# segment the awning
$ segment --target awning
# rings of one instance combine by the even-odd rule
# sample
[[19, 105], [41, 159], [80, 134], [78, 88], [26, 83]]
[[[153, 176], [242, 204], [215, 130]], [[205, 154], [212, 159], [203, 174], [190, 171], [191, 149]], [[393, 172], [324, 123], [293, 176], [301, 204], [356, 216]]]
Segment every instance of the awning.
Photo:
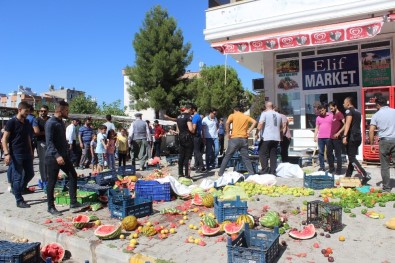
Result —
[[212, 47], [224, 54], [232, 54], [269, 51], [312, 46], [339, 43], [355, 40], [371, 38], [379, 34], [383, 25], [384, 21], [395, 21], [395, 15], [392, 14], [384, 17], [378, 17], [348, 22], [309, 28], [292, 31], [270, 34], [263, 35], [220, 42], [213, 43]]

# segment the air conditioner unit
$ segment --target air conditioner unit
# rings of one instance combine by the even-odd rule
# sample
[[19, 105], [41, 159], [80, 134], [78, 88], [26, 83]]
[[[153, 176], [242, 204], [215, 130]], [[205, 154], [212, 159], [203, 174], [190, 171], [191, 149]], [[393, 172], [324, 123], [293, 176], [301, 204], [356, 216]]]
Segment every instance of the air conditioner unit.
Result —
[[263, 91], [264, 89], [264, 78], [259, 78], [257, 79], [252, 79], [252, 87], [254, 91]]

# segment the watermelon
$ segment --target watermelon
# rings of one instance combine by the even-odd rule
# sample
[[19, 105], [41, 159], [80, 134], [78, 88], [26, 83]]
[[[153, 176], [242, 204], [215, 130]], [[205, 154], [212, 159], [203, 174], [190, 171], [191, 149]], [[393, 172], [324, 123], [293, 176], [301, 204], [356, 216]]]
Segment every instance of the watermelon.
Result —
[[202, 228], [202, 234], [206, 236], [213, 236], [219, 233], [221, 229], [221, 227], [220, 226], [213, 228], [210, 227], [206, 225], [203, 225]]
[[121, 233], [122, 229], [121, 224], [120, 224], [116, 226], [112, 225], [102, 225], [97, 228], [94, 233], [98, 238], [104, 240], [118, 238]]
[[295, 230], [293, 230], [289, 232], [289, 236], [296, 239], [301, 239], [303, 240], [312, 238], [315, 236], [316, 232], [315, 228], [313, 224], [307, 224], [301, 231]]
[[244, 225], [242, 224], [233, 223], [229, 223], [225, 225], [224, 224], [223, 228], [225, 232], [229, 235], [235, 234], [240, 232], [243, 228]]
[[217, 226], [217, 221], [212, 217], [207, 215], [203, 217], [202, 220], [203, 224], [209, 226], [211, 228], [213, 228]]
[[87, 226], [91, 220], [89, 216], [81, 214], [78, 215], [72, 219], [72, 222], [75, 228], [76, 227], [77, 229], [81, 229]]
[[202, 198], [197, 192], [194, 196], [194, 199], [192, 200], [192, 204], [199, 206], [202, 206], [203, 205], [202, 201], [203, 202]]
[[267, 212], [264, 216], [259, 219], [260, 224], [266, 227], [271, 228], [275, 228], [273, 227], [278, 226], [281, 224], [281, 220], [277, 212], [269, 211], [271, 212]]
[[63, 259], [65, 255], [65, 250], [60, 244], [56, 243], [50, 243], [40, 249], [42, 250], [39, 252], [41, 253], [41, 257], [44, 261], [49, 257], [51, 258], [52, 262], [56, 263], [58, 262], [62, 262]]
[[250, 215], [246, 214], [242, 215], [241, 215], [237, 218], [236, 222], [237, 224], [241, 224], [243, 225], [244, 223], [248, 223], [249, 225], [249, 229], [253, 229], [255, 224], [254, 218]]

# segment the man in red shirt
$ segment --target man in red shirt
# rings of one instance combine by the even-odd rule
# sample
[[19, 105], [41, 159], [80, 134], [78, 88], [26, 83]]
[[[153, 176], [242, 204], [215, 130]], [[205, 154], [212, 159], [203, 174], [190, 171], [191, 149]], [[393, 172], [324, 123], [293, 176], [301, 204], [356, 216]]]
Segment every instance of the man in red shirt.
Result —
[[155, 120], [154, 123], [154, 156], [160, 157], [161, 150], [161, 146], [162, 138], [163, 137], [165, 136], [165, 132], [164, 130], [159, 123], [158, 120]]
[[345, 121], [343, 113], [339, 111], [336, 102], [329, 102], [329, 108], [333, 115], [332, 123], [331, 128], [330, 138], [327, 142], [327, 159], [329, 166], [329, 173], [335, 173], [334, 159], [333, 150], [335, 151], [336, 160], [337, 164], [336, 170], [336, 174], [339, 175], [342, 173], [342, 147], [343, 147], [341, 138], [344, 130], [344, 123]]

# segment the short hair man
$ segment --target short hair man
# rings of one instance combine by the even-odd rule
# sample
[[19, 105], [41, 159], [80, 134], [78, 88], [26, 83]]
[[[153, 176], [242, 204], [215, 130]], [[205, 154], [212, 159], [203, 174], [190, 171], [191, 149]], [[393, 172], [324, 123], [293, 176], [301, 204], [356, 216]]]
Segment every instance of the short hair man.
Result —
[[106, 136], [108, 136], [109, 129], [110, 131], [111, 129], [115, 131], [116, 131], [116, 129], [114, 123], [112, 121], [112, 117], [109, 113], [107, 116], [106, 114], [106, 120], [107, 120], [104, 124], [107, 128], [107, 132]]
[[206, 146], [206, 166], [208, 170], [217, 168], [217, 157], [219, 153], [218, 129], [219, 125], [216, 117], [217, 111], [215, 108], [212, 108], [207, 116], [203, 118], [202, 123], [202, 135], [203, 141]]
[[202, 158], [204, 145], [202, 139], [202, 119], [200, 115], [197, 110], [197, 106], [193, 104], [188, 105], [191, 109], [190, 115], [191, 113], [192, 117], [192, 123], [194, 131], [194, 144], [193, 148], [194, 162], [194, 169], [198, 172], [204, 172], [207, 170], [206, 169], [203, 162], [203, 156]]
[[343, 144], [346, 145], [346, 149], [349, 161], [348, 167], [345, 176], [347, 177], [351, 177], [355, 167], [362, 176], [362, 184], [364, 185], [371, 179], [370, 174], [365, 171], [362, 167], [358, 160], [355, 158], [358, 153], [358, 149], [361, 144], [362, 140], [361, 127], [361, 113], [353, 106], [353, 97], [348, 97], [344, 99], [344, 103], [343, 105], [346, 110], [345, 113], [346, 117], [344, 133], [343, 138]]
[[48, 119], [49, 119], [48, 112], [49, 109], [47, 105], [42, 105], [40, 108], [39, 117], [35, 118], [33, 124], [33, 128], [35, 135], [37, 143], [37, 151], [39, 159], [39, 168], [41, 179], [43, 189], [47, 181], [46, 177], [45, 166], [45, 139], [46, 141], [45, 134], [45, 124]]
[[79, 131], [79, 135], [80, 146], [82, 150], [82, 154], [80, 162], [80, 167], [79, 167], [81, 170], [85, 168], [89, 167], [91, 160], [90, 143], [92, 139], [93, 131], [91, 127], [91, 119], [92, 118], [89, 117], [85, 118], [84, 126], [80, 127]]
[[129, 129], [129, 140], [131, 145], [133, 149], [132, 164], [135, 165], [135, 159], [140, 159], [140, 170], [144, 170], [149, 154], [149, 143], [151, 140], [151, 135], [148, 124], [142, 120], [142, 113], [136, 113], [135, 115], [136, 119], [131, 125]]
[[329, 173], [334, 173], [335, 171], [334, 158], [333, 151], [335, 152], [336, 160], [337, 161], [336, 174], [338, 175], [342, 174], [342, 151], [343, 145], [342, 147], [341, 137], [345, 127], [343, 122], [345, 122], [343, 113], [339, 111], [336, 102], [329, 102], [329, 108], [333, 115], [329, 140], [327, 142], [327, 151], [326, 151], [329, 168]]
[[78, 212], [83, 206], [77, 202], [77, 198], [76, 194], [77, 190], [77, 174], [71, 161], [68, 154], [68, 144], [66, 140], [66, 135], [65, 126], [62, 120], [68, 118], [69, 107], [68, 103], [64, 101], [61, 101], [56, 104], [54, 116], [47, 121], [45, 126], [46, 142], [46, 151], [45, 156], [47, 177], [48, 181], [47, 186], [47, 194], [48, 212], [53, 215], [58, 216], [62, 214], [55, 208], [54, 201], [54, 190], [58, 177], [59, 170], [61, 170], [68, 176], [69, 182], [70, 209], [74, 212]]
[[371, 146], [371, 151], [375, 153], [377, 146], [374, 139], [375, 135], [375, 130], [378, 130], [377, 134], [379, 138], [379, 152], [381, 168], [381, 172], [383, 187], [383, 192], [391, 192], [390, 175], [390, 157], [394, 158], [395, 154], [395, 109], [389, 108], [387, 105], [387, 98], [379, 97], [375, 100], [377, 111], [373, 116], [370, 123], [369, 134], [369, 138]]
[[319, 154], [319, 163], [320, 167], [318, 171], [325, 171], [325, 163], [324, 159], [325, 147], [330, 137], [333, 116], [327, 112], [326, 106], [322, 105], [317, 106], [318, 115], [316, 119], [316, 125], [314, 135], [314, 142], [318, 142]]
[[[228, 146], [218, 174], [220, 176], [222, 176], [226, 168], [228, 162], [236, 151], [240, 151], [240, 155], [247, 169], [249, 174], [255, 174], [251, 161], [248, 154], [248, 137], [250, 133], [256, 125], [257, 121], [241, 112], [241, 106], [234, 106], [234, 112], [231, 114], [229, 116], [226, 123], [226, 134], [228, 137]], [[232, 133], [230, 133], [230, 126], [232, 123]]]
[[31, 141], [31, 135], [32, 127], [27, 120], [27, 117], [30, 112], [30, 105], [26, 102], [20, 102], [18, 105], [18, 111], [17, 115], [9, 120], [6, 124], [2, 140], [2, 145], [4, 150], [5, 162], [6, 165], [10, 165], [8, 169], [11, 171], [11, 180], [13, 192], [16, 200], [17, 207], [22, 208], [28, 208], [31, 206], [26, 203], [22, 195], [26, 191], [26, 187], [29, 181], [34, 177], [33, 164], [33, 151]]

